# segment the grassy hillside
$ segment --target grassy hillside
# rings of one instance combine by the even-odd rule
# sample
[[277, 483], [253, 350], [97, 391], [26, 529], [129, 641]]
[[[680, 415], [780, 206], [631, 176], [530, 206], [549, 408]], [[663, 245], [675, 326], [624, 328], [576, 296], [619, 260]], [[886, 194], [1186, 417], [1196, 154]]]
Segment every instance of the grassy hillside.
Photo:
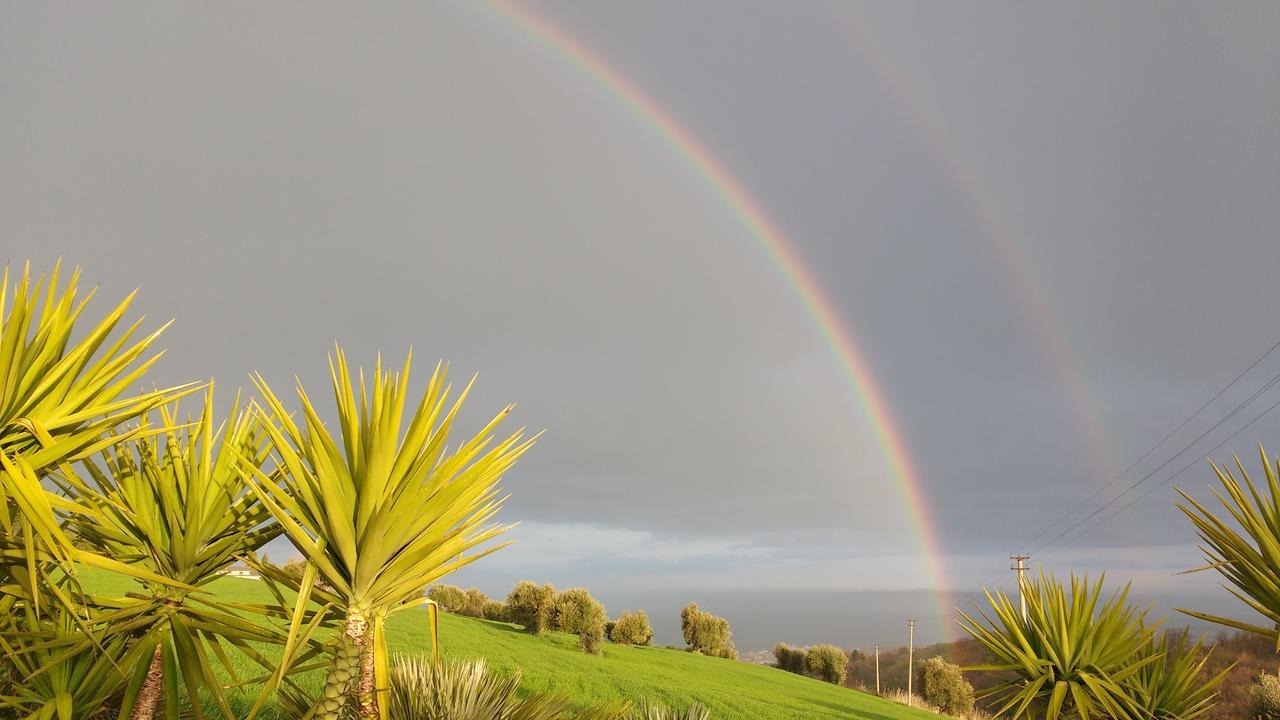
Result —
[[[524, 634], [516, 626], [443, 614], [440, 629], [446, 657], [485, 658], [494, 667], [506, 672], [523, 671], [523, 689], [568, 694], [583, 705], [601, 701], [646, 697], [682, 707], [696, 700], [708, 706], [717, 720], [847, 720], [852, 717], [873, 720], [935, 720], [939, 716], [915, 710], [850, 689], [831, 685], [771, 668], [717, 658], [699, 656], [677, 650], [606, 645], [603, 656], [586, 656], [576, 649], [576, 637], [555, 633], [540, 637]], [[425, 611], [406, 611], [389, 618], [387, 636], [393, 653], [427, 654], [430, 650]], [[227, 578], [216, 582], [211, 588], [224, 598], [248, 602], [270, 602], [270, 597], [258, 581]], [[86, 588], [99, 593], [121, 594], [134, 588], [129, 580], [86, 570], [82, 576]], [[321, 679], [316, 672], [303, 683], [317, 687]]]

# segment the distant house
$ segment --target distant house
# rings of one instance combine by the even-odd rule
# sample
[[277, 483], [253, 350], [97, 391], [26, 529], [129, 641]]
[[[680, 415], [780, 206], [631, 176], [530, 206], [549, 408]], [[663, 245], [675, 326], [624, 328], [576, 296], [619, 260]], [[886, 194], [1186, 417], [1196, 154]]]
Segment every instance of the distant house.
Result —
[[244, 564], [236, 564], [219, 572], [219, 574], [224, 576], [238, 578], [254, 580], [260, 580], [260, 576], [256, 571]]

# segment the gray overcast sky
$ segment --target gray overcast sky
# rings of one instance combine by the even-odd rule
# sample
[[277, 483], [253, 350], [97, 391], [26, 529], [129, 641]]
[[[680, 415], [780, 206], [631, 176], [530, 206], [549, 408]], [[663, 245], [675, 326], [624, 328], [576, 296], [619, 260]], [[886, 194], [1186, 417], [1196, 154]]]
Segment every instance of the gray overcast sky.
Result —
[[[517, 544], [461, 577], [497, 594], [522, 576], [593, 587], [617, 610], [656, 586], [679, 598], [789, 586], [816, 592], [931, 588], [918, 540], [868, 422], [802, 302], [733, 214], [672, 146], [588, 73], [498, 10], [478, 4], [6, 4], [0, 7], [0, 259], [79, 263], [108, 299], [140, 285], [142, 310], [155, 319], [175, 318], [158, 382], [215, 376], [228, 391], [257, 370], [285, 389], [294, 373], [322, 392], [327, 351], [338, 338], [355, 358], [446, 357], [460, 375], [481, 374], [470, 421], [514, 399], [521, 421], [550, 431], [508, 482]], [[1007, 554], [1107, 482], [1280, 337], [1275, 281], [1280, 263], [1280, 7], [1272, 3], [879, 4], [706, 2], [530, 3], [520, 6], [580, 42], [646, 93], [725, 166], [789, 238], [861, 343], [920, 470], [952, 590], [965, 592], [998, 578]], [[1167, 486], [1047, 560], [1055, 568], [1108, 568], [1156, 596], [1211, 592], [1211, 578], [1170, 577], [1198, 560]], [[1280, 371], [1279, 352], [1119, 485], [1140, 479]], [[1280, 397], [1277, 387], [1141, 486], [1160, 482]], [[1217, 454], [1280, 442], [1280, 411], [1236, 437]], [[1178, 482], [1202, 491], [1208, 474], [1198, 465]]]

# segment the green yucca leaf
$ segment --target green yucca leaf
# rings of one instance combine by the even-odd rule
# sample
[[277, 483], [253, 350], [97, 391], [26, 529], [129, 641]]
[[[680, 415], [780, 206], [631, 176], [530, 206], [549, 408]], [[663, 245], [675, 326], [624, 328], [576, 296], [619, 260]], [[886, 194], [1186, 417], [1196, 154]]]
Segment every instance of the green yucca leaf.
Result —
[[[49, 275], [33, 280], [27, 266], [11, 287], [8, 267], [0, 278], [0, 563], [0, 585], [13, 581], [18, 592], [37, 609], [41, 601], [42, 590], [34, 585], [36, 564], [55, 562], [70, 570], [74, 561], [125, 572], [128, 566], [110, 557], [88, 553], [75, 548], [60, 527], [62, 517], [87, 514], [93, 511], [50, 494], [41, 482], [52, 469], [101, 449], [104, 435], [123, 423], [139, 417], [174, 396], [191, 391], [191, 385], [128, 396], [126, 392], [161, 355], [147, 352], [165, 327], [139, 338], [140, 320], [124, 328], [120, 324], [134, 297], [131, 293], [94, 326], [78, 323], [94, 292], [78, 299], [79, 270], [73, 271], [65, 286], [60, 285], [60, 266], [55, 266]], [[25, 553], [20, 563], [15, 563], [17, 548]]]
[[1209, 659], [1209, 652], [1203, 648], [1202, 640], [1190, 645], [1185, 633], [1171, 634], [1166, 632], [1142, 650], [1142, 655], [1154, 655], [1158, 660], [1143, 665], [1127, 679], [1126, 686], [1130, 695], [1142, 708], [1146, 717], [1162, 720], [1192, 720], [1210, 711], [1216, 702], [1218, 688], [1234, 665], [1229, 666], [1212, 676], [1204, 676], [1204, 669]]
[[[329, 362], [337, 412], [337, 435], [331, 434], [304, 388], [298, 387], [302, 421], [300, 426], [261, 376], [255, 379], [265, 406], [260, 409], [263, 428], [279, 460], [279, 477], [256, 471], [253, 488], [261, 502], [276, 517], [287, 536], [313, 566], [346, 617], [346, 633], [368, 659], [376, 677], [362, 679], [385, 692], [389, 662], [382, 630], [387, 614], [420, 605], [424, 586], [495, 549], [471, 552], [507, 529], [491, 522], [504, 501], [497, 488], [501, 477], [534, 442], [520, 431], [496, 441], [493, 433], [512, 408], [505, 409], [476, 434], [447, 453], [448, 439], [470, 384], [451, 402], [444, 367], [438, 364], [419, 403], [406, 413], [411, 358], [400, 374], [384, 372], [379, 359], [370, 378], [359, 372], [356, 383], [340, 346]], [[386, 716], [386, 704], [367, 694], [360, 699], [361, 717]]]
[[1259, 451], [1266, 480], [1265, 493], [1257, 488], [1238, 457], [1234, 460], [1240, 477], [1236, 478], [1228, 466], [1211, 463], [1221, 489], [1213, 493], [1230, 517], [1230, 521], [1220, 518], [1183, 490], [1177, 490], [1184, 500], [1177, 505], [1196, 527], [1207, 565], [1188, 572], [1213, 570], [1222, 575], [1230, 592], [1269, 621], [1266, 626], [1185, 609], [1181, 612], [1198, 618], [1271, 638], [1280, 651], [1280, 556], [1280, 458], [1274, 466], [1261, 446]]

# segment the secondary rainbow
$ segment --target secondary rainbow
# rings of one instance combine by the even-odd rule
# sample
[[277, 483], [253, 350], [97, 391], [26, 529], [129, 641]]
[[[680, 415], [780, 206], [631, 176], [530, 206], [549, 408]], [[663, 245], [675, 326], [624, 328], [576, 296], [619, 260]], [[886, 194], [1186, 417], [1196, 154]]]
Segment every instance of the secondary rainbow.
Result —
[[899, 114], [932, 152], [949, 185], [959, 196], [977, 230], [999, 262], [1014, 295], [1015, 305], [1025, 317], [1027, 327], [1036, 339], [1045, 360], [1067, 397], [1072, 418], [1095, 480], [1100, 481], [1113, 477], [1117, 467], [1115, 451], [1104, 432], [1097, 400], [1089, 394], [1083, 380], [1082, 364], [1073, 351], [1072, 344], [1064, 341], [1063, 324], [1052, 310], [1042, 290], [1046, 284], [1038, 279], [1034, 266], [1014, 238], [1006, 217], [1010, 214], [1002, 211], [989, 189], [993, 184], [975, 173], [976, 164], [964, 158], [958, 142], [945, 123], [947, 114], [925, 104], [920, 95], [910, 90], [914, 85], [898, 64], [887, 61], [891, 56], [845, 14], [831, 13], [830, 24], [843, 32], [847, 48], [856, 53], [855, 61], [868, 70], [888, 95]]
[[953, 631], [947, 579], [940, 562], [939, 543], [924, 495], [921, 479], [911, 458], [909, 447], [868, 362], [848, 326], [794, 248], [792, 243], [726, 168], [685, 127], [613, 67], [571, 35], [526, 8], [506, 1], [490, 5], [502, 16], [578, 67], [640, 116], [685, 159], [758, 242], [796, 294], [838, 361], [861, 407], [873, 427], [876, 439], [889, 465], [926, 559], [928, 581], [937, 591], [939, 631], [950, 637]]

